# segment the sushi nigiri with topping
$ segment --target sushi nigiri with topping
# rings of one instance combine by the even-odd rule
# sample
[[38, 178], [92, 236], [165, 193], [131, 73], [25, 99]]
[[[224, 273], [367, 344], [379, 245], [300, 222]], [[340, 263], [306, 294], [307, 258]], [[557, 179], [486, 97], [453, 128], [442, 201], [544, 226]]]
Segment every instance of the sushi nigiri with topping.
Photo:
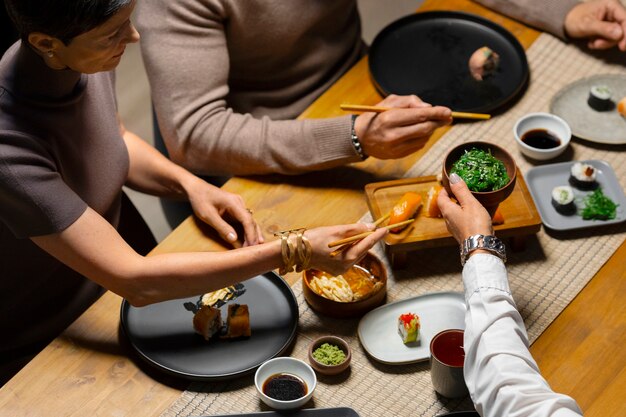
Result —
[[473, 78], [478, 81], [482, 81], [484, 78], [494, 74], [499, 67], [500, 59], [499, 55], [487, 46], [483, 46], [474, 52], [471, 56], [468, 64], [470, 73]]
[[569, 183], [573, 186], [579, 189], [584, 190], [592, 190], [598, 187], [598, 184], [596, 180], [596, 169], [591, 165], [585, 163], [577, 162], [572, 165], [571, 170], [571, 174], [569, 179]]
[[551, 195], [552, 199], [551, 200], [552, 204], [556, 210], [558, 212], [565, 215], [570, 215], [576, 213], [576, 206], [574, 202], [574, 193], [571, 187], [566, 185], [562, 185], [553, 188]]
[[420, 320], [418, 315], [410, 312], [402, 314], [398, 317], [398, 332], [402, 340], [405, 344], [417, 341], [419, 337], [420, 325]]

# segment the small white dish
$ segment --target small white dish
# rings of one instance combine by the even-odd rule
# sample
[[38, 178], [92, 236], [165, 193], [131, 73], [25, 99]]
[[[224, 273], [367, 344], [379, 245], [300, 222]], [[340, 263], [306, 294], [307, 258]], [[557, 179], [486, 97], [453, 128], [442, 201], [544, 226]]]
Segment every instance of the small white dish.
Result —
[[[278, 357], [264, 362], [257, 370], [254, 378], [255, 386], [259, 395], [261, 400], [267, 405], [278, 410], [284, 410], [300, 408], [304, 405], [312, 398], [317, 382], [315, 371], [308, 364], [301, 360], [289, 357]], [[268, 396], [263, 391], [263, 385], [269, 378], [277, 374], [289, 374], [294, 375], [302, 380], [306, 385], [306, 394], [298, 399], [288, 401], [278, 400]]]
[[[539, 113], [530, 113], [524, 116], [517, 121], [513, 129], [515, 140], [521, 153], [532, 159], [539, 160], [548, 160], [556, 157], [563, 153], [568, 146], [571, 140], [571, 129], [567, 122], [558, 116], [548, 113]], [[529, 145], [521, 140], [524, 134], [534, 130], [545, 130], [550, 134], [557, 137], [561, 143], [558, 146], [547, 149], [543, 149]]]

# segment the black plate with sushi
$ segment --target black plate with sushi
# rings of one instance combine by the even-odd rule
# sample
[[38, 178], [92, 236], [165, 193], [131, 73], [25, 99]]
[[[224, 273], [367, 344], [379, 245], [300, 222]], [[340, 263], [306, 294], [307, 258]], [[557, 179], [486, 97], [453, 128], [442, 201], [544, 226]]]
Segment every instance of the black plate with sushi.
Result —
[[121, 309], [121, 328], [140, 357], [153, 367], [168, 374], [188, 380], [206, 381], [230, 379], [254, 372], [264, 361], [280, 355], [290, 347], [296, 335], [299, 314], [297, 301], [290, 287], [284, 280], [274, 273], [267, 273], [242, 282], [242, 286], [237, 289], [237, 298], [227, 302], [220, 307], [225, 315], [229, 305], [235, 303], [248, 306], [251, 337], [223, 340], [217, 337], [207, 341], [194, 330], [193, 318], [194, 314], [189, 307], [196, 304], [199, 297], [168, 301], [138, 308], [132, 306], [124, 299]]
[[622, 222], [626, 220], [626, 196], [611, 166], [607, 162], [596, 160], [576, 161], [545, 165], [530, 169], [525, 175], [525, 179], [543, 223], [547, 227], [554, 230], [569, 230], [608, 225]]
[[[480, 16], [457, 12], [435, 11], [409, 15], [390, 24], [377, 35], [371, 46], [369, 56], [369, 69], [376, 86], [383, 95], [396, 94], [416, 94], [425, 101], [435, 105], [444, 105], [456, 111], [491, 113], [518, 97], [525, 90], [529, 77], [529, 69], [524, 49], [513, 35], [502, 27]], [[470, 60], [473, 56], [480, 61], [478, 74], [474, 65], [470, 69]], [[486, 45], [492, 52], [480, 50]], [[498, 59], [494, 64], [494, 52]]]

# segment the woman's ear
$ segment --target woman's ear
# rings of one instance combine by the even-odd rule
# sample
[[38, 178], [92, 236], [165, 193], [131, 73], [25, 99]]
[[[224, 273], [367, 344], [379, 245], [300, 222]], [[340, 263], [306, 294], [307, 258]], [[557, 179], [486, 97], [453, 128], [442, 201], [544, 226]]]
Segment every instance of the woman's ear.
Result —
[[50, 58], [54, 57], [55, 51], [64, 44], [58, 39], [49, 35], [39, 32], [33, 32], [28, 35], [28, 42], [41, 54]]

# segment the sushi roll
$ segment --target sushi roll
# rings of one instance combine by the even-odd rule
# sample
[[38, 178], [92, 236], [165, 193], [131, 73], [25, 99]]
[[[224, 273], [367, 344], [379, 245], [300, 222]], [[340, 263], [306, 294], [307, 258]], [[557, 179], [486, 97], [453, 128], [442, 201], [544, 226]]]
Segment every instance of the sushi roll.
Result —
[[250, 337], [251, 335], [249, 312], [248, 306], [245, 304], [238, 304], [234, 303], [229, 305], [228, 308], [227, 322], [225, 328], [221, 330], [224, 333], [219, 336], [223, 339], [233, 339], [243, 337]]
[[498, 54], [485, 45], [474, 52], [471, 56], [468, 63], [470, 73], [473, 78], [478, 81], [482, 81], [486, 77], [493, 75], [498, 68], [500, 62], [500, 58]]
[[571, 174], [569, 179], [569, 183], [573, 186], [579, 189], [584, 190], [592, 190], [598, 187], [598, 184], [596, 180], [596, 169], [591, 165], [579, 162], [573, 164], [571, 170]]
[[217, 308], [205, 305], [203, 305], [195, 314], [193, 318], [193, 326], [195, 331], [199, 334], [208, 342], [214, 335], [220, 331], [222, 324], [221, 311]]
[[418, 315], [408, 312], [410, 313], [401, 314], [398, 318], [398, 332], [402, 340], [405, 344], [417, 341], [419, 337], [420, 324], [420, 320]]
[[570, 215], [576, 213], [576, 206], [574, 202], [574, 194], [573, 190], [570, 186], [564, 185], [562, 186], [558, 186], [553, 188], [551, 195], [552, 199], [551, 200], [552, 204], [556, 210], [558, 212], [565, 215]]
[[610, 89], [605, 85], [593, 85], [590, 90], [589, 96], [587, 102], [589, 106], [593, 109], [597, 111], [605, 111], [611, 109], [613, 105], [611, 98], [612, 93]]

